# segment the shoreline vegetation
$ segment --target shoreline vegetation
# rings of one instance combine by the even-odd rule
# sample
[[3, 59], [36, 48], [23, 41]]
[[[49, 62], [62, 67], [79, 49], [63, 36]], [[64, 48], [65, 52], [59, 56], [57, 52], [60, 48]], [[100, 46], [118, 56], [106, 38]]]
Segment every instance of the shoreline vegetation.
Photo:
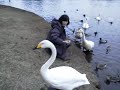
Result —
[[[47, 90], [47, 86], [45, 82], [43, 80], [40, 74], [40, 67], [48, 60], [49, 56], [44, 49], [40, 50], [33, 50], [33, 49], [40, 41], [45, 39], [47, 34], [50, 29], [50, 24], [47, 22], [41, 17], [31, 12], [30, 12], [12, 7], [8, 6], [0, 5], [0, 89], [3, 90]], [[60, 66], [63, 65], [72, 67], [79, 71], [81, 73], [85, 73], [90, 82], [90, 85], [85, 85], [78, 88], [76, 89], [79, 90], [98, 90], [99, 84], [96, 76], [94, 75], [91, 64], [86, 61], [85, 56], [81, 50], [76, 47], [74, 43], [71, 46], [68, 51], [71, 53], [71, 60], [69, 61], [63, 61], [59, 59], [58, 59], [53, 63], [52, 67]], [[64, 73], [65, 72], [61, 73], [64, 74]]]

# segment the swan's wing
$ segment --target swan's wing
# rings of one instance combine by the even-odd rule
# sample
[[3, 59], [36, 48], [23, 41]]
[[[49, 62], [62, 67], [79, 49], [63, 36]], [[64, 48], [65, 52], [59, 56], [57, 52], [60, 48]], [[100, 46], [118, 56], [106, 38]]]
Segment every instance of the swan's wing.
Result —
[[70, 67], [62, 66], [63, 67], [58, 67], [50, 69], [48, 73], [49, 73], [48, 76], [50, 83], [52, 83], [54, 85], [59, 86], [63, 86], [61, 87], [66, 86], [64, 87], [69, 86], [70, 88], [70, 85], [80, 82], [82, 83], [83, 82], [88, 78], [84, 79], [85, 76], [74, 69]]
[[83, 42], [83, 46], [87, 49], [91, 50], [94, 46], [94, 42], [89, 40], [85, 40], [87, 41]]
[[93, 48], [94, 46], [94, 42], [93, 41], [89, 41], [89, 43], [90, 43]]

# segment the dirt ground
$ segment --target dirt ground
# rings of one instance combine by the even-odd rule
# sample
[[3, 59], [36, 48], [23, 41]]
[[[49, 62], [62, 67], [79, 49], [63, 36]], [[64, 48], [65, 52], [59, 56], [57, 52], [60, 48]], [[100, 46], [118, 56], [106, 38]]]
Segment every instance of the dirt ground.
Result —
[[[18, 9], [6, 6], [4, 6], [0, 5], [0, 90], [47, 90], [48, 85], [46, 85], [46, 84], [40, 75], [40, 71], [39, 73], [40, 68], [46, 61], [49, 57], [49, 56], [44, 49], [33, 50], [33, 49], [41, 40], [45, 39], [47, 34], [50, 29], [50, 24], [48, 23], [42, 18], [38, 16], [33, 13]], [[86, 61], [83, 52], [79, 49], [73, 43], [71, 47], [67, 50], [71, 53], [71, 60], [69, 61], [63, 61], [59, 59], [56, 59], [56, 60], [51, 67], [54, 67], [63, 65], [70, 66], [82, 73], [86, 73], [89, 80], [91, 84], [79, 87], [77, 90], [99, 90], [95, 87], [99, 84], [98, 83], [96, 76], [93, 74], [93, 70], [91, 68], [91, 64]]]

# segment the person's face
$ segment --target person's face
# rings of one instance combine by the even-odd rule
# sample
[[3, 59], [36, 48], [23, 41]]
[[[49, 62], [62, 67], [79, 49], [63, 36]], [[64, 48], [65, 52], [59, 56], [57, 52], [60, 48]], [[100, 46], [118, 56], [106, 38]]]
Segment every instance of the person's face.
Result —
[[69, 21], [62, 21], [62, 26], [67, 26], [68, 22]]

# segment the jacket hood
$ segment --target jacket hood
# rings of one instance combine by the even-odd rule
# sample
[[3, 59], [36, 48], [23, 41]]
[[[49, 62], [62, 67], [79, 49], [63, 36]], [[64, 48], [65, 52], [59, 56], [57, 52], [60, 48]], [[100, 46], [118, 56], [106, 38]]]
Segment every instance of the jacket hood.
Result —
[[58, 20], [57, 19], [53, 19], [51, 23], [51, 27], [54, 28], [58, 28], [62, 27], [62, 26]]

